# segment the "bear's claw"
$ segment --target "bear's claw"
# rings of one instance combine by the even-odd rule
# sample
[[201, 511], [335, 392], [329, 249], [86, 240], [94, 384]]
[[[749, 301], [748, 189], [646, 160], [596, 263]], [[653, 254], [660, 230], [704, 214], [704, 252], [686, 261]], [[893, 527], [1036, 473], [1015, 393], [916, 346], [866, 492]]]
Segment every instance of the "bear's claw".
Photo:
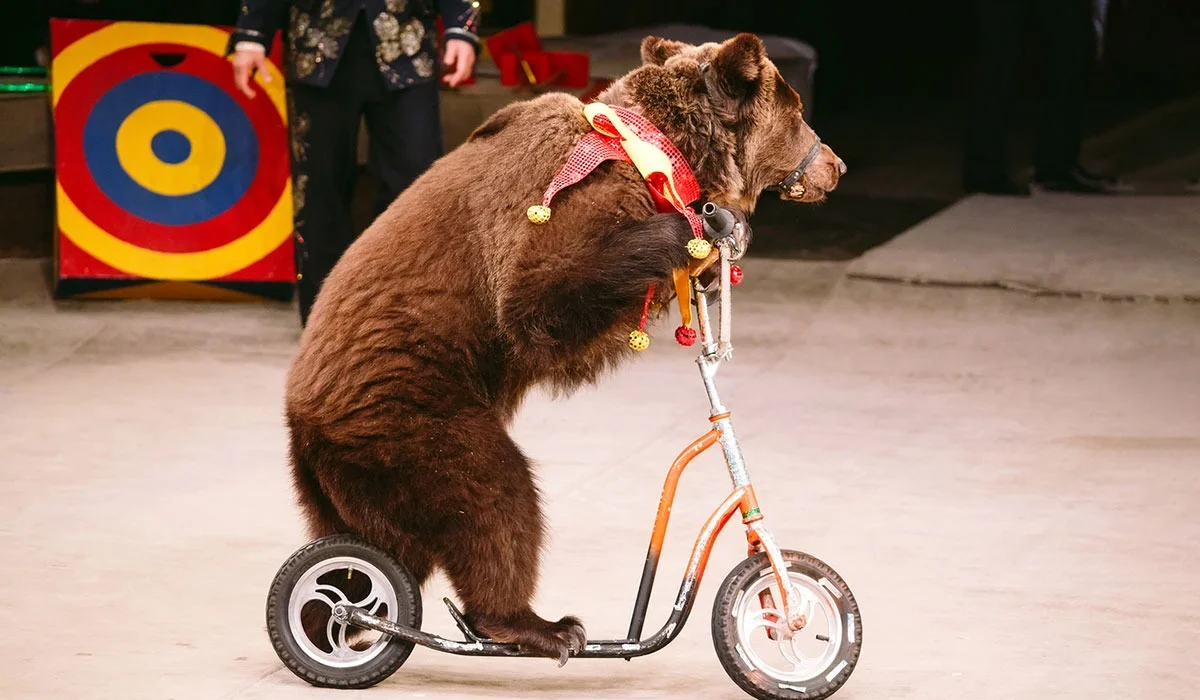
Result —
[[511, 619], [499, 624], [481, 620], [474, 627], [493, 641], [516, 644], [522, 650], [557, 660], [559, 667], [563, 666], [573, 652], [577, 653], [583, 650], [587, 638], [585, 628], [577, 618], [568, 616], [556, 622], [550, 622], [533, 615], [523, 618]]
[[560, 668], [566, 664], [572, 652], [577, 653], [583, 650], [587, 640], [586, 631], [579, 621], [569, 617], [559, 621], [560, 625], [566, 622], [574, 622], [568, 626], [558, 631], [554, 635], [562, 644], [559, 653], [558, 665]]

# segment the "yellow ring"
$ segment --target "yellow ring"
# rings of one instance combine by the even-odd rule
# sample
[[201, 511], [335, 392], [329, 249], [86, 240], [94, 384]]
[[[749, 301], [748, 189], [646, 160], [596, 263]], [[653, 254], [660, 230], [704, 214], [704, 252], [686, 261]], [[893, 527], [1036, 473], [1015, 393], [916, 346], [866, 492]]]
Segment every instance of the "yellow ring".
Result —
[[[75, 206], [60, 184], [56, 183], [58, 225], [63, 234], [89, 255], [117, 269], [143, 278], [194, 281], [217, 279], [239, 271], [260, 260], [283, 244], [293, 231], [291, 184], [289, 176], [278, 200], [261, 222], [237, 239], [213, 249], [184, 253], [169, 253], [142, 248], [117, 238], [94, 223]], [[147, 43], [146, 37], [166, 37], [167, 42], [193, 47], [220, 56], [224, 54], [230, 34], [212, 26], [116, 22], [74, 41], [53, 59], [52, 103], [54, 107], [72, 80], [83, 70], [114, 50]], [[265, 92], [286, 126], [287, 112], [283, 75], [268, 61], [269, 83], [256, 73], [257, 88]]]
[[[133, 111], [121, 124], [116, 134], [116, 152], [122, 167], [137, 184], [150, 191], [167, 196], [183, 196], [202, 190], [214, 181], [219, 174], [224, 163], [226, 152], [225, 140], [218, 125], [203, 111], [189, 104], [174, 100], [162, 100], [147, 103]], [[153, 153], [151, 145], [152, 137], [159, 132], [165, 123], [188, 139], [191, 149], [187, 158], [181, 162], [173, 164], [162, 161]]]

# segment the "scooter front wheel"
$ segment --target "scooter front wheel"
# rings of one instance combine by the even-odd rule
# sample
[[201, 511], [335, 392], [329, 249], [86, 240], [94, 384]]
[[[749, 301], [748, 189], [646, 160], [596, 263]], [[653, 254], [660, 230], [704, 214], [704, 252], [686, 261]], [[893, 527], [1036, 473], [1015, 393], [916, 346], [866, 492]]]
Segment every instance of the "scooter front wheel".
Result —
[[422, 614], [419, 587], [411, 573], [388, 554], [349, 535], [337, 535], [315, 540], [294, 553], [277, 572], [269, 592], [266, 610], [268, 634], [278, 656], [289, 670], [315, 687], [358, 689], [374, 686], [394, 673], [408, 659], [414, 645], [399, 639], [337, 621], [332, 614], [334, 604], [358, 606], [367, 612], [413, 628], [420, 628]]
[[791, 583], [800, 594], [802, 610], [807, 619], [807, 626], [791, 634], [783, 614], [783, 596], [766, 553], [750, 556], [728, 575], [717, 593], [713, 611], [712, 630], [715, 648], [723, 667], [734, 682], [752, 696], [761, 700], [817, 700], [829, 697], [845, 683], [856, 665], [861, 648], [862, 626], [858, 606], [849, 588], [838, 574], [824, 562], [804, 553], [784, 549], [783, 556]]

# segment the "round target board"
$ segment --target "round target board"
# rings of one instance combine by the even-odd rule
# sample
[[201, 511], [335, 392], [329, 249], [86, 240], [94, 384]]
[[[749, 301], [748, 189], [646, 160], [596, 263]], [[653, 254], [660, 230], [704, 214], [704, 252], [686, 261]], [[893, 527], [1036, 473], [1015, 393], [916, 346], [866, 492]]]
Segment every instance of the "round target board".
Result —
[[291, 236], [293, 230], [284, 79], [275, 62], [269, 62], [270, 82], [257, 75], [252, 99], [235, 89], [230, 61], [224, 56], [230, 31], [209, 26], [68, 20], [52, 22], [52, 94], [57, 160], [57, 205], [60, 277], [124, 278], [179, 281], [294, 282]]

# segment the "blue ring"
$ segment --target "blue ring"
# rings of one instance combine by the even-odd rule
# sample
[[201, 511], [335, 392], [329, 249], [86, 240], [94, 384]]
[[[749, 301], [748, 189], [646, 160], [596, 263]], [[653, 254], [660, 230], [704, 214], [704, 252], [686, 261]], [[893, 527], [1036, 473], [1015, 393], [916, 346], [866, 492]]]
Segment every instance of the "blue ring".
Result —
[[[155, 71], [135, 75], [115, 85], [101, 97], [88, 115], [83, 134], [84, 154], [93, 180], [101, 191], [122, 209], [147, 221], [163, 225], [184, 226], [198, 223], [218, 216], [233, 207], [244, 195], [254, 180], [258, 166], [259, 148], [257, 136], [248, 116], [232, 97], [219, 87], [197, 76], [167, 71]], [[225, 139], [225, 158], [219, 173], [209, 185], [196, 192], [179, 196], [168, 196], [149, 191], [134, 181], [121, 165], [116, 149], [116, 134], [122, 123], [136, 109], [147, 103], [160, 100], [178, 100], [196, 107], [213, 119]]]

